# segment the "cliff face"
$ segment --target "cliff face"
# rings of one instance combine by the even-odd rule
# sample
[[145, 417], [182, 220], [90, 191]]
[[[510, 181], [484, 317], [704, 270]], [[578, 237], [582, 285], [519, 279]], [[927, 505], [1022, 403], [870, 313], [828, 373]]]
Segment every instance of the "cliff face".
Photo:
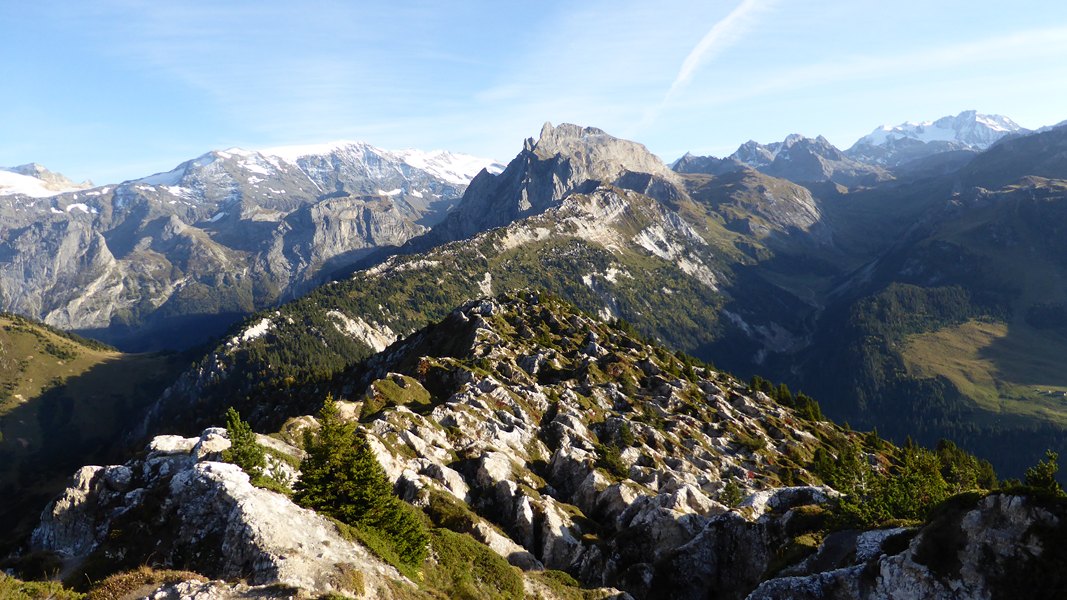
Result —
[[[522, 150], [498, 176], [482, 172], [471, 183], [463, 198], [442, 222], [424, 237], [412, 241], [410, 248], [424, 250], [451, 241], [463, 239], [492, 228], [504, 226], [522, 218], [542, 213], [571, 194], [591, 191], [601, 185], [617, 185], [624, 188], [647, 192], [648, 177], [660, 182], [662, 194], [678, 194], [675, 174], [641, 144], [612, 136], [599, 129], [564, 123], [557, 126], [545, 122], [538, 139], [527, 139]], [[636, 183], [628, 176], [640, 173], [645, 179]]]

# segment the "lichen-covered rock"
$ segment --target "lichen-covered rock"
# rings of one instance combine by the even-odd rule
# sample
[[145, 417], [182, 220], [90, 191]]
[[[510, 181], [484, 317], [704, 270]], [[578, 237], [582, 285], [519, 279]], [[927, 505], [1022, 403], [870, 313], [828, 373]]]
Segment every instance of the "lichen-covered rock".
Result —
[[279, 600], [298, 600], [301, 596], [297, 590], [277, 585], [255, 586], [239, 583], [229, 583], [221, 581], [211, 581], [205, 582], [192, 580], [163, 585], [145, 595], [145, 600], [263, 600], [267, 598]]

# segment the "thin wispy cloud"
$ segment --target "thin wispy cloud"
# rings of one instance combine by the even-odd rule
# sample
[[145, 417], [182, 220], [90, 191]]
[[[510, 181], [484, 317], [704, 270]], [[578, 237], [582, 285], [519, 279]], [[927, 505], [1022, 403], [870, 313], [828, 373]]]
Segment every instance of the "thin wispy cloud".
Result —
[[758, 22], [758, 18], [771, 8], [776, 0], [743, 0], [738, 6], [712, 26], [686, 56], [667, 91], [658, 103], [646, 109], [635, 129], [635, 133], [643, 130], [657, 120], [662, 112], [678, 93], [690, 84], [696, 72], [728, 48], [739, 42], [754, 26]]
[[978, 41], [923, 48], [915, 51], [884, 56], [857, 56], [837, 61], [805, 65], [774, 73], [761, 73], [757, 84], [746, 86], [736, 86], [727, 91], [702, 96], [689, 102], [689, 106], [714, 106], [801, 89], [840, 83], [883, 80], [891, 76], [916, 77], [939, 71], [950, 71], [964, 67], [985, 67], [992, 69], [999, 64], [1010, 64], [1012, 70], [999, 73], [1006, 80], [1012, 80], [1027, 62], [1039, 56], [1061, 56], [1067, 53], [1067, 26], [1024, 31]]
[[689, 83], [698, 69], [724, 50], [738, 41], [751, 29], [758, 17], [771, 7], [774, 1], [762, 0], [744, 0], [725, 17], [714, 24], [685, 58], [664, 99], [664, 103]]

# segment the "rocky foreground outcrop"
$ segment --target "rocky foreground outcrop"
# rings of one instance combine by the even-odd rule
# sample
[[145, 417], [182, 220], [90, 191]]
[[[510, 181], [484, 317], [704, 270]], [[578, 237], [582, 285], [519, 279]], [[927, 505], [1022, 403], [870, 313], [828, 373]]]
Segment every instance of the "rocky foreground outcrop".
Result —
[[[1053, 541], [1064, 537], [1067, 509], [1062, 502], [1008, 495], [962, 496], [921, 529], [837, 530], [827, 525], [838, 494], [810, 470], [815, 451], [834, 451], [829, 441], [857, 436], [830, 423], [806, 419], [728, 375], [681, 358], [636, 337], [622, 324], [605, 324], [550, 297], [526, 292], [468, 303], [442, 321], [392, 345], [335, 383], [340, 411], [358, 424], [400, 496], [423, 509], [436, 525], [471, 536], [524, 572], [527, 594], [540, 593], [535, 575], [547, 570], [564, 571], [600, 596], [643, 598], [998, 598], [1005, 586], [1061, 581], [1051, 565], [1062, 564], [1063, 552]], [[367, 594], [390, 595], [402, 576], [357, 544], [343, 539], [329, 521], [293, 505], [285, 496], [253, 488], [237, 467], [214, 461], [228, 443], [221, 430], [209, 429], [198, 438], [157, 437], [144, 457], [120, 466], [82, 468], [71, 487], [47, 509], [33, 539], [36, 549], [54, 552], [86, 571], [106, 565], [111, 571], [152, 561], [228, 581], [243, 579], [251, 586], [282, 585], [311, 594], [339, 590], [359, 596], [344, 579], [357, 571]], [[219, 582], [184, 582], [191, 597], [239, 597], [248, 591]], [[316, 423], [311, 416], [292, 417], [278, 436], [291, 442]], [[280, 453], [299, 454], [275, 438], [262, 438]], [[181, 597], [182, 591], [160, 590], [161, 597]], [[294, 476], [282, 460], [274, 468]]]
[[749, 595], [750, 600], [794, 599], [799, 600], [823, 600], [928, 599], [933, 600], [1019, 598], [1062, 598], [1067, 591], [1067, 551], [1063, 548], [1067, 535], [1067, 504], [1061, 501], [1004, 493], [978, 498], [965, 496], [943, 508], [941, 514], [917, 532], [890, 532], [901, 541], [911, 540], [906, 545], [894, 544], [902, 550], [895, 553], [861, 551], [862, 545], [857, 545], [856, 564], [801, 576], [783, 577], [765, 582]]
[[[97, 576], [148, 563], [166, 566], [179, 565], [221, 580], [244, 580], [253, 587], [230, 591], [243, 593], [267, 585], [314, 593], [388, 593], [388, 582], [405, 579], [392, 567], [380, 561], [361, 544], [343, 538], [331, 521], [292, 503], [286, 496], [252, 486], [247, 475], [238, 466], [217, 461], [221, 452], [230, 446], [223, 429], [208, 429], [198, 439], [161, 435], [150, 443], [146, 457], [110, 467], [87, 466], [76, 472], [71, 486], [45, 509], [41, 523], [31, 536], [33, 549], [56, 553], [71, 570], [79, 569]], [[353, 589], [352, 572], [359, 572], [360, 591]], [[279, 473], [286, 469], [285, 461], [272, 461]], [[187, 582], [188, 588], [213, 585]]]

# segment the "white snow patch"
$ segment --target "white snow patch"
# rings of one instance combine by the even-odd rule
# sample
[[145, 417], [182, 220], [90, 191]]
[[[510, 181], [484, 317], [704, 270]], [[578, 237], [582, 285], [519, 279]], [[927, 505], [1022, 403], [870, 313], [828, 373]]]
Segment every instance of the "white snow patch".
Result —
[[227, 213], [223, 211], [221, 211], [211, 217], [208, 221], [209, 222], [213, 223], [218, 221], [224, 217]]
[[425, 151], [414, 149], [406, 149], [392, 153], [407, 164], [453, 184], [466, 185], [480, 172], [484, 169], [491, 173], [496, 174], [503, 171], [504, 165], [494, 160], [441, 150]]
[[418, 190], [414, 190], [409, 193], [414, 197], [419, 198], [423, 198], [423, 193]]
[[352, 318], [337, 310], [330, 310], [325, 314], [334, 320], [334, 324], [338, 331], [363, 342], [379, 353], [397, 340], [397, 335], [386, 325], [369, 324], [358, 317]]
[[95, 208], [90, 208], [87, 204], [83, 203], [72, 203], [66, 206], [66, 212], [70, 213], [73, 210], [80, 210], [87, 214], [94, 214], [97, 212]]
[[403, 190], [399, 188], [393, 189], [388, 191], [384, 191], [379, 188], [377, 191], [377, 194], [392, 197], [401, 194]]
[[272, 325], [270, 318], [263, 318], [256, 324], [244, 330], [244, 332], [238, 336], [233, 337], [230, 341], [229, 345], [234, 346], [240, 343], [250, 341], [265, 335], [270, 329]]
[[159, 173], [135, 180], [133, 183], [138, 183], [151, 185], [172, 186], [178, 185], [187, 172], [191, 168], [202, 168], [211, 165], [219, 158], [228, 158], [225, 152], [210, 152], [194, 159], [183, 163], [171, 171]]
[[[250, 161], [244, 161], [238, 164], [247, 171], [264, 175], [270, 175], [270, 171], [262, 165], [258, 163]], [[255, 179], [262, 181], [261, 179], [250, 177], [249, 180]]]
[[268, 186], [268, 190], [272, 193], [277, 194], [284, 194], [287, 192], [284, 190], [276, 190]]
[[171, 185], [169, 186], [163, 186], [163, 189], [172, 194], [172, 195], [184, 197], [188, 196], [192, 194], [192, 190], [184, 187]]
[[[184, 168], [179, 167], [171, 171], [163, 173], [159, 173], [136, 180], [137, 182], [150, 185], [171, 186], [177, 186], [185, 172]], [[144, 186], [135, 186], [139, 189], [151, 189]]]
[[50, 208], [51, 213], [54, 214], [64, 214], [64, 211], [60, 210], [53, 206], [53, 207]]
[[0, 169], [0, 196], [19, 194], [35, 198], [51, 197], [63, 193], [83, 189], [79, 187], [64, 188], [56, 190], [49, 189], [43, 181], [34, 177]]

